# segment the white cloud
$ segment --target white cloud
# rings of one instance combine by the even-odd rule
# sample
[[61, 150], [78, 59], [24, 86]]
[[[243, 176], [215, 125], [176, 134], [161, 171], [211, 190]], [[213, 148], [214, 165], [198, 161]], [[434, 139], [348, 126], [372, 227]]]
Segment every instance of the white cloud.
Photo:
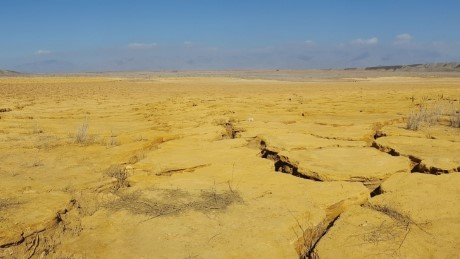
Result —
[[311, 46], [315, 46], [315, 42], [312, 40], [307, 40], [303, 43], [305, 43], [305, 45], [310, 47]]
[[186, 46], [190, 46], [193, 45], [193, 42], [189, 41], [185, 41], [182, 43]]
[[378, 44], [378, 38], [376, 37], [371, 37], [373, 38], [365, 39], [359, 38], [352, 41], [351, 40], [351, 44], [356, 45], [374, 45]]
[[51, 51], [47, 50], [43, 50], [41, 49], [37, 51], [36, 50], [35, 55], [42, 56], [47, 55], [51, 53]]
[[157, 47], [159, 45], [156, 43], [130, 43], [129, 45], [128, 43], [128, 48], [131, 49], [148, 49]]
[[407, 33], [405, 33], [397, 35], [393, 43], [393, 44], [398, 45], [406, 44], [412, 41], [413, 37], [411, 35]]
[[[212, 46], [201, 43], [180, 41], [170, 44], [161, 44], [154, 48], [143, 50], [128, 49], [128, 42], [117, 48], [96, 49], [80, 51], [62, 51], [58, 53], [53, 51], [47, 56], [36, 56], [34, 50], [29, 57], [20, 59], [0, 60], [0, 66], [10, 67], [22, 71], [34, 72], [51, 71], [82, 71], [143, 70], [187, 70], [264, 69], [271, 69], [275, 68], [284, 69], [328, 68], [365, 67], [371, 66], [403, 64], [429, 63], [460, 60], [460, 42], [441, 42], [425, 43], [407, 36], [398, 36], [399, 40], [411, 40], [410, 44], [397, 46], [392, 44], [398, 34], [393, 34], [389, 40], [389, 44], [374, 40], [370, 37], [362, 37], [354, 45], [349, 41], [341, 43], [314, 42], [315, 47], [307, 47], [310, 42], [308, 37], [298, 42], [281, 43], [276, 45], [247, 47]], [[61, 61], [65, 61], [75, 65], [73, 66], [65, 66], [60, 63], [50, 62], [50, 56], [56, 56]], [[144, 48], [146, 44], [137, 43], [130, 46], [134, 48]], [[362, 45], [376, 42], [376, 45]], [[47, 53], [42, 50], [36, 53]], [[187, 43], [192, 45], [187, 47]]]

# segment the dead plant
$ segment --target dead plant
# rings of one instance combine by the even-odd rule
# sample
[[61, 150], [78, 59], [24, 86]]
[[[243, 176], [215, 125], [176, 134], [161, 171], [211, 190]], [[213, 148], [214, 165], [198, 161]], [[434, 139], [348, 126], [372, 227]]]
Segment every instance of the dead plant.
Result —
[[458, 111], [454, 108], [453, 107], [450, 117], [450, 124], [451, 126], [456, 128], [460, 128], [460, 111]]
[[88, 139], [88, 127], [89, 127], [87, 119], [83, 122], [83, 123], [77, 130], [75, 137], [75, 143], [79, 144], [83, 144], [87, 143]]
[[129, 187], [129, 184], [127, 180], [128, 176], [128, 174], [124, 167], [120, 165], [112, 165], [107, 169], [106, 174], [111, 177], [115, 178], [117, 181], [115, 185], [113, 186], [113, 190], [116, 191], [122, 188]]
[[119, 199], [106, 204], [105, 206], [109, 209], [114, 210], [127, 210], [134, 214], [146, 215], [148, 218], [141, 222], [143, 222], [162, 216], [176, 214], [188, 210], [193, 210], [205, 213], [209, 211], [221, 210], [222, 211], [235, 202], [242, 202], [242, 199], [237, 191], [233, 191], [227, 190], [219, 192], [215, 188], [208, 190], [203, 190], [197, 195], [178, 189], [154, 189], [153, 191], [159, 194], [159, 198], [150, 198], [140, 191], [132, 193], [119, 193]]

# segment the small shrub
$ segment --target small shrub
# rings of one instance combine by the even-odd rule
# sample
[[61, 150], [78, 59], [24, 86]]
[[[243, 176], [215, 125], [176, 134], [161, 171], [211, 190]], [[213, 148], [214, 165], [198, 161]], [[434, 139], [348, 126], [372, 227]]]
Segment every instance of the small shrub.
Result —
[[129, 184], [127, 180], [128, 176], [127, 170], [124, 169], [126, 168], [120, 165], [111, 165], [106, 172], [107, 175], [116, 179], [117, 181], [117, 183], [113, 186], [113, 190], [117, 190], [124, 187], [129, 187]]
[[42, 166], [45, 164], [41, 161], [43, 160], [37, 158], [37, 159], [34, 160], [32, 164], [32, 167], [37, 167]]
[[406, 123], [406, 128], [412, 130], [417, 130], [421, 128], [423, 122], [420, 113], [416, 112], [411, 112], [408, 117]]
[[443, 113], [443, 109], [441, 105], [437, 104], [439, 105], [434, 105], [433, 107], [429, 108], [424, 105], [422, 105], [418, 111], [412, 111], [407, 118], [406, 123], [406, 129], [414, 130], [418, 130], [422, 127], [426, 125], [436, 125], [439, 121]]
[[115, 135], [113, 131], [112, 129], [109, 143], [110, 146], [116, 146], [120, 145], [119, 141], [117, 139], [117, 135]]
[[450, 124], [451, 126], [456, 128], [460, 128], [460, 111], [458, 112], [454, 109], [451, 114], [450, 119]]
[[436, 125], [439, 121], [443, 113], [443, 108], [440, 104], [436, 104], [430, 109], [425, 108], [425, 110], [426, 122], [430, 125]]
[[115, 136], [111, 136], [110, 142], [110, 146], [116, 146], [120, 145], [116, 137]]
[[76, 143], [79, 144], [83, 144], [87, 142], [88, 138], [88, 128], [89, 126], [87, 120], [85, 120], [85, 121], [78, 129], [76, 133], [75, 140]]

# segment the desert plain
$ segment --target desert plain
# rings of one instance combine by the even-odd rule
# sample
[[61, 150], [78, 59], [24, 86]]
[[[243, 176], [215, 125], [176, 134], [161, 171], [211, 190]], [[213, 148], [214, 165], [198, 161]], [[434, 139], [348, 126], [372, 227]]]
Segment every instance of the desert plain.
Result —
[[331, 77], [332, 70], [317, 74], [285, 74], [279, 78], [274, 70], [270, 76], [226, 74], [134, 74], [0, 77], [0, 258], [460, 258], [460, 77], [455, 74], [407, 74], [342, 72]]

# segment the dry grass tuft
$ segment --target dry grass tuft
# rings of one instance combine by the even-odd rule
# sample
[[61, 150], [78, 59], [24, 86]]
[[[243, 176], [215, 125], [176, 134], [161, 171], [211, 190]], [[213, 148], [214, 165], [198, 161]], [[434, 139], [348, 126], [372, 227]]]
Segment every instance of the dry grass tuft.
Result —
[[388, 206], [370, 205], [368, 207], [381, 213], [385, 214], [393, 220], [392, 222], [383, 221], [381, 225], [364, 234], [364, 239], [366, 242], [379, 244], [377, 243], [382, 242], [395, 242], [395, 247], [391, 254], [393, 256], [398, 253], [398, 252], [403, 245], [409, 233], [413, 227], [416, 227], [427, 235], [431, 237], [433, 235], [426, 230], [421, 226], [430, 224], [430, 222], [420, 223], [415, 222], [409, 217], [393, 209]]
[[165, 202], [162, 201], [152, 200], [142, 197], [141, 192], [136, 192], [134, 193], [129, 193], [121, 195], [119, 200], [114, 201], [109, 203], [105, 206], [112, 210], [127, 210], [133, 214], [137, 214], [144, 215], [151, 217], [157, 217], [162, 215], [166, 215], [176, 213], [182, 210], [182, 205], [177, 203]]
[[425, 126], [432, 126], [437, 124], [440, 120], [445, 110], [443, 104], [437, 103], [430, 107], [426, 105], [422, 104], [418, 111], [412, 111], [409, 115], [406, 120], [406, 129], [414, 130], [418, 130]]
[[225, 210], [227, 207], [236, 202], [243, 202], [238, 192], [229, 190], [218, 192], [213, 188], [209, 190], [202, 190], [200, 194], [196, 195], [177, 189], [158, 189], [153, 191], [160, 197], [158, 198], [153, 198], [147, 197], [141, 192], [127, 193], [121, 194], [118, 200], [106, 204], [106, 208], [113, 210], [127, 210], [134, 214], [149, 216], [147, 220], [161, 216], [175, 214], [188, 210], [193, 210], [202, 212], [206, 212], [216, 210]]
[[44, 164], [42, 160], [38, 158], [36, 158], [33, 162], [31, 166], [33, 167], [37, 167], [45, 165]]
[[0, 211], [4, 211], [6, 209], [14, 206], [19, 205], [19, 202], [15, 201], [14, 199], [4, 198], [0, 198]]
[[418, 104], [419, 108], [409, 114], [406, 120], [406, 129], [414, 130], [415, 131], [427, 126], [431, 126], [439, 124], [456, 128], [460, 128], [460, 108], [455, 104], [451, 101], [447, 102], [439, 100], [434, 103], [428, 104], [427, 105], [426, 101], [431, 99], [427, 98], [423, 99], [424, 103]]
[[13, 110], [9, 108], [0, 108], [0, 113], [9, 112]]
[[114, 146], [119, 146], [120, 144], [118, 140], [117, 141], [117, 136], [112, 129], [110, 137], [110, 142], [108, 144], [113, 147]]
[[112, 165], [107, 169], [106, 174], [111, 177], [115, 178], [118, 182], [113, 186], [113, 190], [116, 191], [122, 188], [129, 187], [129, 184], [127, 180], [128, 176], [127, 170], [126, 170], [124, 166], [118, 165]]
[[455, 110], [457, 109], [452, 109], [452, 111], [450, 117], [450, 124], [451, 126], [456, 128], [460, 128], [460, 111]]
[[236, 202], [242, 202], [242, 198], [237, 191], [227, 190], [219, 193], [214, 189], [209, 190], [202, 190], [198, 200], [189, 204], [191, 208], [198, 211], [205, 212], [211, 210], [217, 210], [215, 209], [221, 210], [225, 209], [233, 203]]
[[85, 121], [78, 129], [75, 136], [75, 143], [79, 144], [83, 144], [87, 143], [88, 139], [88, 128], [89, 126], [87, 120], [85, 120]]
[[409, 218], [410, 217], [405, 216], [393, 209], [387, 206], [376, 206], [374, 205], [369, 207], [384, 214], [395, 220], [395, 221], [404, 224], [402, 225], [407, 225], [413, 221]]

